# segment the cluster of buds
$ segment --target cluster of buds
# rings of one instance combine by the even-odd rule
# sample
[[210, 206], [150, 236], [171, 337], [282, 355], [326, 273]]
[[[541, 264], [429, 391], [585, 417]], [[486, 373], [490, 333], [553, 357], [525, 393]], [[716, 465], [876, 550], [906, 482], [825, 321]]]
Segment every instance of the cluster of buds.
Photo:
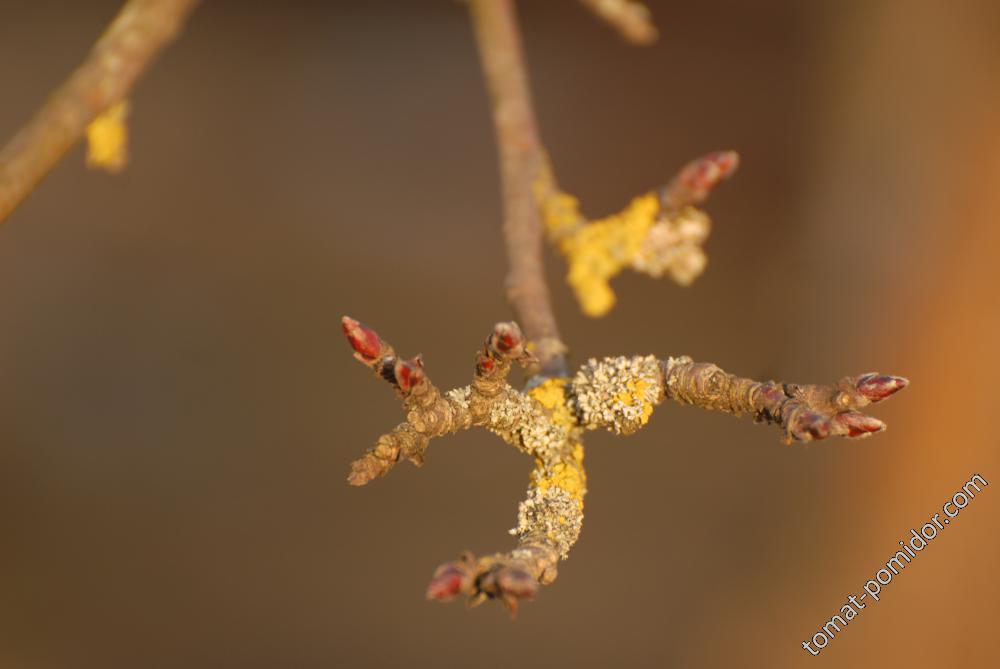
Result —
[[445, 563], [436, 569], [426, 590], [426, 598], [432, 601], [449, 602], [472, 593], [470, 605], [476, 605], [491, 599], [498, 599], [512, 615], [516, 615], [519, 601], [534, 599], [540, 584], [524, 564], [512, 563], [500, 555], [478, 560], [471, 552], [466, 552], [456, 561]]
[[385, 343], [374, 330], [345, 315], [342, 319], [343, 332], [354, 350], [354, 357], [374, 370], [376, 374], [392, 384], [403, 397], [420, 391], [426, 382], [423, 359], [419, 354], [407, 360], [398, 358], [392, 347]]
[[537, 360], [527, 349], [527, 341], [516, 322], [498, 322], [484, 344], [476, 359], [476, 372], [477, 378], [487, 379], [498, 378], [505, 378], [510, 369], [510, 364], [515, 361], [523, 366], [537, 364]]

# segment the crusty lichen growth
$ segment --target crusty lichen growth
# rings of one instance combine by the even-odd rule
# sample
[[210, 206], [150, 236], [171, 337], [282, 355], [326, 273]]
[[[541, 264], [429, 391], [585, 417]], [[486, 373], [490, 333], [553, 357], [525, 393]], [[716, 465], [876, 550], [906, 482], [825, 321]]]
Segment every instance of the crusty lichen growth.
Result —
[[531, 475], [527, 499], [519, 505], [517, 527], [509, 531], [523, 542], [542, 540], [552, 546], [563, 560], [567, 557], [569, 550], [579, 537], [583, 519], [583, 499], [586, 492], [586, 476], [583, 464], [584, 452], [581, 429], [567, 401], [567, 379], [550, 379], [529, 391], [528, 396], [546, 411], [546, 422], [561, 428], [562, 440], [557, 447], [536, 454], [535, 467]]
[[[609, 312], [617, 300], [609, 282], [627, 267], [655, 278], [669, 276], [680, 285], [689, 285], [704, 271], [708, 260], [702, 248], [712, 224], [706, 213], [692, 206], [696, 198], [676, 197], [679, 191], [674, 182], [662, 192], [650, 192], [635, 198], [622, 212], [591, 222], [581, 214], [578, 199], [558, 189], [550, 167], [545, 166], [535, 183], [535, 192], [548, 238], [565, 257], [568, 264], [567, 278], [586, 316], [599, 317]], [[700, 184], [705, 191], [733, 169], [727, 165], [729, 171], [718, 169], [711, 175], [714, 179], [708, 187]], [[691, 190], [685, 187], [683, 194], [688, 197]]]
[[589, 429], [604, 427], [617, 434], [632, 434], [647, 423], [655, 407], [664, 397], [660, 362], [653, 356], [620, 357], [599, 360], [591, 359], [578, 371], [573, 380], [571, 405], [579, 417], [582, 425]]

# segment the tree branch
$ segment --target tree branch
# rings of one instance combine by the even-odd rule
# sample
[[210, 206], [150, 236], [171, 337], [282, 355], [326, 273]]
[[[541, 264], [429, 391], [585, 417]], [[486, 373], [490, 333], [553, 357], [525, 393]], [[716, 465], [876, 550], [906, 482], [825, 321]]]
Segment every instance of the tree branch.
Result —
[[643, 3], [632, 0], [581, 0], [581, 2], [595, 14], [617, 30], [627, 40], [636, 45], [649, 45], [656, 41], [658, 34], [657, 28], [653, 23], [649, 10]]
[[830, 436], [865, 437], [884, 430], [887, 426], [881, 421], [857, 410], [885, 399], [907, 386], [909, 381], [902, 377], [873, 373], [844, 377], [832, 385], [804, 385], [787, 383], [759, 382], [727, 373], [712, 363], [696, 363], [687, 357], [669, 358], [662, 363], [666, 396], [680, 403], [737, 414], [750, 414], [759, 422], [773, 423], [784, 429], [786, 443], [824, 439]]
[[129, 0], [96, 44], [84, 62], [0, 152], [0, 224], [4, 221], [83, 135], [88, 125], [104, 111], [121, 101], [160, 51], [177, 35], [185, 19], [197, 4], [197, 0]]
[[[473, 604], [496, 598], [516, 613], [519, 601], [533, 597], [539, 586], [555, 581], [558, 562], [566, 557], [580, 535], [587, 483], [584, 465], [584, 430], [604, 428], [617, 434], [632, 434], [647, 423], [656, 405], [668, 397], [678, 402], [736, 413], [751, 413], [756, 420], [779, 424], [789, 441], [820, 439], [830, 436], [864, 437], [885, 428], [883, 423], [856, 410], [891, 395], [906, 385], [905, 378], [871, 374], [846, 378], [831, 386], [762, 383], [725, 373], [716, 366], [682, 357], [660, 360], [651, 355], [590, 360], [571, 377], [566, 368], [563, 346], [552, 311], [542, 263], [542, 219], [549, 237], [570, 261], [570, 279], [587, 313], [601, 316], [614, 302], [608, 281], [625, 266], [657, 276], [668, 271], [682, 283], [694, 278], [705, 263], [700, 246], [708, 231], [708, 216], [695, 208], [739, 163], [735, 152], [717, 152], [687, 164], [666, 187], [637, 198], [621, 214], [593, 223], [580, 214], [576, 199], [558, 189], [540, 142], [521, 51], [512, 0], [471, 0], [472, 16], [483, 67], [492, 100], [503, 190], [504, 229], [509, 265], [507, 296], [526, 329], [524, 335], [515, 323], [498, 323], [477, 355], [474, 382], [443, 394], [427, 380], [420, 357], [403, 362], [373, 331], [345, 316], [344, 331], [358, 359], [395, 388], [407, 412], [406, 419], [352, 466], [349, 482], [359, 486], [387, 473], [401, 458], [421, 464], [430, 439], [473, 427], [483, 427], [535, 460], [526, 496], [518, 508], [517, 545], [512, 550], [477, 558], [468, 552], [436, 569], [427, 590], [427, 598], [445, 602], [465, 595]], [[583, 1], [613, 22], [648, 20], [635, 2]], [[513, 362], [540, 369], [542, 378], [521, 393], [506, 381]]]
[[509, 266], [506, 284], [507, 295], [539, 361], [540, 373], [546, 376], [564, 376], [566, 371], [564, 355], [566, 348], [561, 339], [551, 305], [545, 277], [542, 255], [543, 246], [541, 220], [533, 187], [546, 162], [539, 136], [522, 51], [513, 0], [470, 0], [471, 12], [483, 70], [492, 100], [492, 111], [497, 140], [503, 193], [504, 230]]
[[762, 383], [728, 374], [710, 363], [696, 363], [685, 357], [660, 360], [653, 356], [622, 356], [588, 361], [570, 378], [551, 378], [521, 393], [506, 382], [512, 363], [531, 364], [524, 337], [516, 323], [498, 323], [477, 355], [473, 384], [442, 394], [426, 377], [420, 357], [402, 361], [374, 331], [345, 316], [343, 329], [359, 360], [394, 387], [407, 413], [407, 421], [379, 439], [377, 445], [353, 464], [348, 482], [359, 486], [385, 474], [402, 458], [421, 465], [430, 439], [473, 427], [483, 427], [535, 460], [526, 498], [519, 505], [517, 527], [510, 531], [519, 540], [515, 549], [478, 558], [468, 553], [437, 568], [427, 590], [428, 598], [445, 602], [464, 595], [473, 603], [497, 598], [514, 614], [520, 600], [533, 597], [538, 587], [555, 581], [558, 562], [566, 558], [582, 531], [584, 499], [587, 491], [583, 439], [584, 431], [603, 428], [616, 434], [630, 435], [648, 423], [655, 406], [664, 399], [737, 414], [748, 413], [761, 422], [775, 423], [784, 430], [786, 441], [813, 441], [831, 436], [864, 437], [885, 429], [884, 423], [857, 410], [886, 398], [908, 385], [905, 378], [872, 374], [848, 377], [831, 386]]

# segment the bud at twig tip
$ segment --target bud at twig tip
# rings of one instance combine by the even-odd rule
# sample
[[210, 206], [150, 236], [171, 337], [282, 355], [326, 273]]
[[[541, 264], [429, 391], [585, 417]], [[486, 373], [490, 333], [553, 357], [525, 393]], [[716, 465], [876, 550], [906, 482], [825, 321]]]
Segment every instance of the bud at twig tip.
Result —
[[426, 596], [428, 600], [441, 601], [449, 601], [470, 589], [472, 578], [466, 562], [451, 562], [440, 566], [435, 572], [426, 590]]
[[383, 343], [375, 331], [365, 326], [355, 319], [345, 316], [342, 319], [342, 327], [344, 333], [355, 352], [355, 356], [363, 362], [371, 362], [379, 358], [383, 349]]
[[847, 437], [864, 437], [882, 431], [886, 429], [886, 424], [880, 420], [856, 411], [848, 411], [837, 415], [834, 419], [847, 429]]
[[878, 402], [905, 388], [909, 383], [908, 379], [903, 377], [870, 373], [859, 378], [856, 386], [859, 393], [871, 402]]

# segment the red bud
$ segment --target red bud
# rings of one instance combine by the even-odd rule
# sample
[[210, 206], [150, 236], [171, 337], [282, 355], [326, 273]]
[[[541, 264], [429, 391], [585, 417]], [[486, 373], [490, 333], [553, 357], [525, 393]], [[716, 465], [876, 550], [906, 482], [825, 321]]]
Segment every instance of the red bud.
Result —
[[689, 163], [682, 168], [668, 189], [671, 199], [675, 200], [675, 205], [693, 204], [703, 201], [718, 184], [735, 172], [739, 162], [739, 155], [733, 151], [722, 151], [708, 154]]
[[342, 319], [343, 331], [355, 352], [355, 356], [362, 362], [369, 363], [381, 357], [384, 345], [375, 331], [345, 315]]
[[397, 384], [402, 391], [407, 392], [419, 385], [425, 380], [426, 376], [423, 370], [423, 364], [422, 357], [418, 355], [408, 361], [396, 360], [393, 370], [393, 373]]
[[846, 428], [848, 437], [857, 437], [864, 436], [884, 430], [886, 427], [885, 423], [875, 418], [856, 411], [849, 411], [838, 414], [835, 418], [836, 421]]
[[495, 367], [495, 361], [486, 354], [481, 354], [478, 360], [478, 366], [480, 370], [484, 373], [488, 373], [492, 372]]
[[528, 573], [522, 569], [514, 567], [508, 567], [499, 571], [496, 577], [497, 584], [502, 593], [515, 597], [519, 599], [531, 598], [536, 594], [538, 587], [537, 581]]
[[857, 389], [860, 394], [872, 402], [878, 402], [888, 397], [906, 387], [909, 382], [906, 378], [888, 375], [880, 375], [872, 373], [860, 377], [857, 383]]
[[795, 419], [795, 423], [792, 427], [792, 435], [799, 439], [805, 440], [810, 439], [820, 440], [829, 436], [830, 432], [830, 424], [828, 419], [821, 413], [810, 410], [800, 413]]
[[490, 341], [491, 346], [495, 351], [508, 358], [520, 357], [524, 352], [524, 336], [517, 324], [514, 322], [500, 322], [495, 325], [494, 332], [491, 336]]
[[457, 563], [447, 563], [438, 568], [427, 588], [426, 595], [429, 600], [446, 601], [453, 599], [467, 590], [471, 582], [471, 578], [468, 571], [461, 565]]

